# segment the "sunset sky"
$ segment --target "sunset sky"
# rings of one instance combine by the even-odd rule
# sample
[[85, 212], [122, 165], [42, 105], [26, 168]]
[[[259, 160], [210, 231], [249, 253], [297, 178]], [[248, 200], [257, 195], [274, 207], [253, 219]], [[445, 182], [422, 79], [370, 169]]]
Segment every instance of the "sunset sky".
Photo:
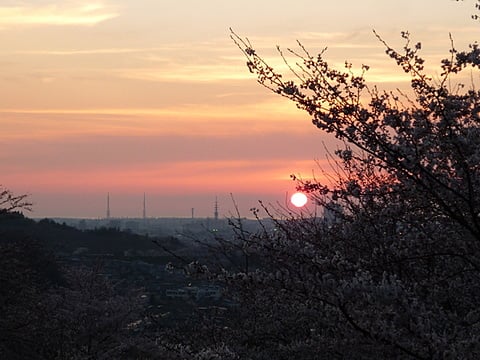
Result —
[[480, 26], [469, 18], [474, 11], [474, 0], [405, 0], [401, 2], [384, 0], [291, 1], [277, 0], [202, 0], [107, 0], [103, 1], [31, 0], [1, 0], [0, 5], [0, 184], [16, 193], [28, 193], [34, 203], [32, 217], [105, 217], [106, 197], [110, 192], [111, 215], [117, 217], [140, 217], [142, 212], [143, 192], [147, 197], [148, 216], [190, 216], [193, 207], [197, 216], [213, 216], [214, 198], [218, 197], [221, 216], [228, 216], [232, 209], [231, 192], [245, 217], [259, 199], [269, 203], [284, 203], [286, 194], [294, 193], [295, 185], [288, 177], [293, 173], [309, 178], [325, 156], [325, 147], [333, 142], [313, 127], [308, 116], [286, 100], [270, 93], [258, 84], [245, 65], [245, 60], [230, 38], [230, 27], [241, 36], [247, 36], [260, 54], [283, 70], [283, 65], [275, 51], [275, 46], [294, 47], [298, 38], [313, 54], [328, 46], [326, 58], [341, 69], [346, 59], [359, 68], [363, 63], [371, 66], [367, 79], [386, 89], [408, 86], [408, 79], [397, 71], [372, 32], [373, 28], [392, 46], [401, 47], [400, 31], [409, 29], [414, 40], [423, 43], [422, 53], [429, 61], [433, 75], [438, 74], [439, 60], [447, 55], [450, 47], [449, 31], [459, 49], [478, 38]]

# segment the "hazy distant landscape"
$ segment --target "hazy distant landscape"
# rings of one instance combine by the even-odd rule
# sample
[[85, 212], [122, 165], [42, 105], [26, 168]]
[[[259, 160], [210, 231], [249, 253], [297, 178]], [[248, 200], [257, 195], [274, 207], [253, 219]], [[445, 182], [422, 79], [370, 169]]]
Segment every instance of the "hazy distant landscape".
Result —
[[[221, 237], [234, 242], [233, 233], [225, 220], [199, 219], [124, 219], [126, 225], [134, 225], [135, 231], [129, 228], [121, 229], [123, 221], [119, 219], [90, 220], [86, 219], [68, 219], [76, 228], [54, 219], [30, 220], [19, 213], [0, 213], [0, 248], [3, 256], [2, 275], [14, 271], [16, 276], [22, 276], [22, 271], [28, 271], [37, 276], [42, 276], [47, 286], [36, 295], [42, 297], [42, 301], [49, 301], [49, 289], [65, 286], [63, 277], [71, 271], [91, 271], [123, 294], [132, 293], [136, 317], [130, 319], [132, 328], [123, 336], [131, 336], [133, 340], [136, 335], [150, 336], [161, 330], [173, 329], [182, 323], [186, 323], [199, 309], [228, 308], [234, 306], [233, 300], [224, 294], [224, 288], [220, 283], [187, 275], [185, 268], [189, 262], [199, 261], [206, 263], [214, 260], [211, 246], [217, 246], [216, 238]], [[26, 314], [35, 310], [35, 304], [25, 303], [16, 297], [23, 296], [21, 291], [16, 295], [7, 292], [2, 295], [3, 302], [11, 296], [12, 305], [2, 302], [4, 307], [18, 306]], [[9, 342], [8, 337], [16, 337], [15, 333], [7, 335], [6, 343], [13, 347], [4, 353], [10, 358], [30, 356], [25, 343]], [[23, 246], [27, 246], [33, 257], [26, 260], [29, 265], [16, 263], [9, 250], [14, 243], [20, 252]], [[50, 345], [43, 344], [36, 350], [48, 354]], [[224, 265], [236, 267], [235, 257], [230, 257]], [[23, 316], [14, 320], [21, 325]], [[251, 221], [250, 228], [254, 230], [255, 224]], [[28, 287], [28, 282], [17, 285]], [[101, 321], [96, 314], [95, 323]], [[154, 231], [165, 235], [153, 235]], [[31, 331], [47, 331], [40, 328]], [[44, 266], [49, 263], [46, 274]], [[94, 349], [95, 352], [107, 350]], [[93, 295], [102, 297], [99, 293]]]

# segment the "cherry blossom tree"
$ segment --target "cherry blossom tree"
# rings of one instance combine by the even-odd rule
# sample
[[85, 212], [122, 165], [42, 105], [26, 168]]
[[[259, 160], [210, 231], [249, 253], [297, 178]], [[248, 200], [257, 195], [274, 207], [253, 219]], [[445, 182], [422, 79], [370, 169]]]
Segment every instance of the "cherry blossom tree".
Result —
[[16, 195], [10, 190], [5, 188], [0, 185], [0, 212], [9, 212], [17, 210], [31, 210], [32, 203], [27, 200], [28, 194]]
[[298, 189], [307, 193], [329, 215], [324, 217], [265, 209], [276, 224], [274, 231], [267, 227], [262, 232], [241, 237], [247, 252], [263, 260], [257, 268], [243, 273], [224, 272], [219, 276], [235, 291], [241, 314], [229, 333], [252, 359], [285, 358], [361, 358], [472, 359], [480, 357], [480, 310], [478, 306], [480, 286], [480, 93], [473, 82], [467, 86], [452, 82], [465, 72], [471, 72], [474, 79], [479, 73], [480, 49], [476, 42], [463, 52], [452, 46], [448, 58], [441, 61], [441, 77], [435, 80], [426, 73], [420, 43], [413, 43], [409, 32], [401, 32], [405, 46], [400, 50], [393, 49], [376, 33], [378, 40], [385, 45], [386, 53], [410, 78], [411, 92], [381, 90], [367, 83], [369, 65], [362, 65], [357, 71], [348, 61], [343, 70], [332, 68], [325, 59], [325, 51], [315, 56], [299, 43], [299, 50], [288, 50], [289, 55], [295, 57], [295, 66], [279, 51], [292, 73], [279, 74], [257, 52], [249, 41], [232, 32], [232, 38], [246, 57], [249, 70], [257, 75], [260, 84], [291, 101], [308, 113], [316, 129], [333, 135], [345, 145], [329, 154], [333, 169], [325, 169], [326, 179], [297, 179]]

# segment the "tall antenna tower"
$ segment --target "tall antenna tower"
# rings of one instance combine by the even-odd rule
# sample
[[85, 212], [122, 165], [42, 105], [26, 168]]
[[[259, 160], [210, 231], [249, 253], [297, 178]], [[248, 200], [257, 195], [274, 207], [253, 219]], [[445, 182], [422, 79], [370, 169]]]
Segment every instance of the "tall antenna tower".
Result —
[[110, 219], [110, 204], [109, 193], [107, 193], [107, 202], [106, 217], [108, 219]]
[[217, 220], [218, 220], [218, 199], [216, 196], [215, 200], [214, 213], [214, 219]]
[[146, 196], [144, 191], [143, 202], [143, 219], [146, 219]]

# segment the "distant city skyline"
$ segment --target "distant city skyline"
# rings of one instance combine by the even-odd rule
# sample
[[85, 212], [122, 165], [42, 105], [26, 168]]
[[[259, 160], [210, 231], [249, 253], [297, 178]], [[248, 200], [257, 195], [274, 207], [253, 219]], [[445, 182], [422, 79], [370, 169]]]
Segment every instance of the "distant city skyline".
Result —
[[[208, 209], [206, 209], [207, 204], [199, 204], [200, 206], [201, 212], [195, 212], [195, 207], [190, 208], [188, 212], [181, 214], [182, 210], [177, 209], [181, 211], [175, 216], [170, 214], [169, 216], [163, 215], [163, 216], [153, 213], [147, 212], [147, 194], [143, 192], [141, 213], [136, 214], [132, 213], [133, 208], [126, 212], [130, 215], [121, 214], [117, 214], [117, 216], [112, 216], [112, 210], [110, 204], [110, 193], [107, 193], [106, 197], [105, 210], [104, 216], [98, 216], [97, 218], [101, 219], [130, 218], [145, 219], [163, 217], [178, 217], [195, 219], [196, 218], [208, 218], [219, 219], [221, 216], [219, 212], [220, 207], [219, 204], [218, 195], [215, 196], [211, 205], [210, 213], [208, 213]], [[162, 199], [157, 196], [153, 199], [153, 203], [149, 198], [151, 204], [153, 205], [153, 209], [159, 210], [159, 207], [154, 205], [158, 202], [161, 202]], [[233, 202], [235, 201], [230, 195], [230, 203], [234, 206]], [[199, 214], [200, 213], [205, 216], [197, 216], [194, 214]], [[173, 199], [170, 203], [176, 203]], [[226, 214], [222, 216], [230, 216]], [[122, 201], [118, 202], [122, 204]]]
[[[248, 197], [231, 198], [233, 194], [208, 195], [204, 194], [182, 198], [160, 194], [151, 195], [145, 194], [145, 208], [143, 207], [144, 194], [114, 194], [110, 193], [102, 194], [97, 198], [92, 197], [85, 207], [68, 206], [62, 202], [69, 202], [68, 196], [59, 194], [52, 199], [45, 199], [45, 204], [52, 203], [55, 207], [60, 204], [71, 210], [59, 215], [38, 215], [34, 212], [26, 212], [25, 215], [37, 218], [88, 218], [92, 219], [143, 218], [177, 217], [182, 218], [216, 218], [220, 219], [234, 217], [238, 215], [236, 211], [240, 209], [240, 217], [252, 218], [251, 207], [260, 207], [260, 201], [267, 206], [289, 208], [294, 211], [300, 212], [301, 210], [295, 208], [289, 200], [291, 193], [286, 192], [281, 202], [275, 198], [270, 199], [265, 196], [256, 198], [252, 196]], [[310, 204], [303, 211], [314, 210], [314, 206]], [[91, 215], [83, 215], [87, 213]]]
[[241, 36], [247, 36], [259, 52], [281, 71], [287, 70], [274, 46], [295, 47], [297, 38], [314, 54], [327, 47], [326, 59], [341, 70], [348, 59], [357, 70], [364, 64], [371, 65], [366, 79], [387, 90], [408, 88], [408, 78], [400, 72], [372, 33], [373, 28], [392, 46], [401, 49], [400, 31], [409, 30], [413, 40], [422, 42], [422, 53], [427, 59], [427, 68], [435, 78], [439, 71], [440, 59], [449, 55], [451, 33], [457, 50], [465, 48], [479, 30], [479, 25], [469, 17], [475, 12], [474, 1], [429, 0], [393, 2], [376, 0], [323, 2], [310, 0], [289, 1], [277, 0], [254, 1], [188, 0], [171, 1], [145, 0], [100, 0], [93, 3], [77, 0], [7, 0], [0, 3], [0, 116], [2, 127], [0, 138], [0, 184], [16, 193], [28, 193], [33, 204], [32, 217], [105, 217], [105, 196], [110, 193], [111, 216], [143, 216], [142, 196], [147, 193], [147, 216], [190, 216], [193, 208], [197, 217], [213, 214], [213, 203], [218, 195], [219, 216], [236, 211], [229, 194], [234, 195], [243, 216], [250, 216], [249, 210], [259, 202], [284, 204], [286, 194], [295, 192], [295, 183], [290, 180], [291, 173], [307, 178], [322, 176], [316, 165], [321, 164], [328, 168], [324, 147], [335, 148], [335, 141], [314, 128], [308, 115], [298, 110], [295, 105], [259, 86], [246, 67], [245, 60], [229, 37], [231, 27]]

